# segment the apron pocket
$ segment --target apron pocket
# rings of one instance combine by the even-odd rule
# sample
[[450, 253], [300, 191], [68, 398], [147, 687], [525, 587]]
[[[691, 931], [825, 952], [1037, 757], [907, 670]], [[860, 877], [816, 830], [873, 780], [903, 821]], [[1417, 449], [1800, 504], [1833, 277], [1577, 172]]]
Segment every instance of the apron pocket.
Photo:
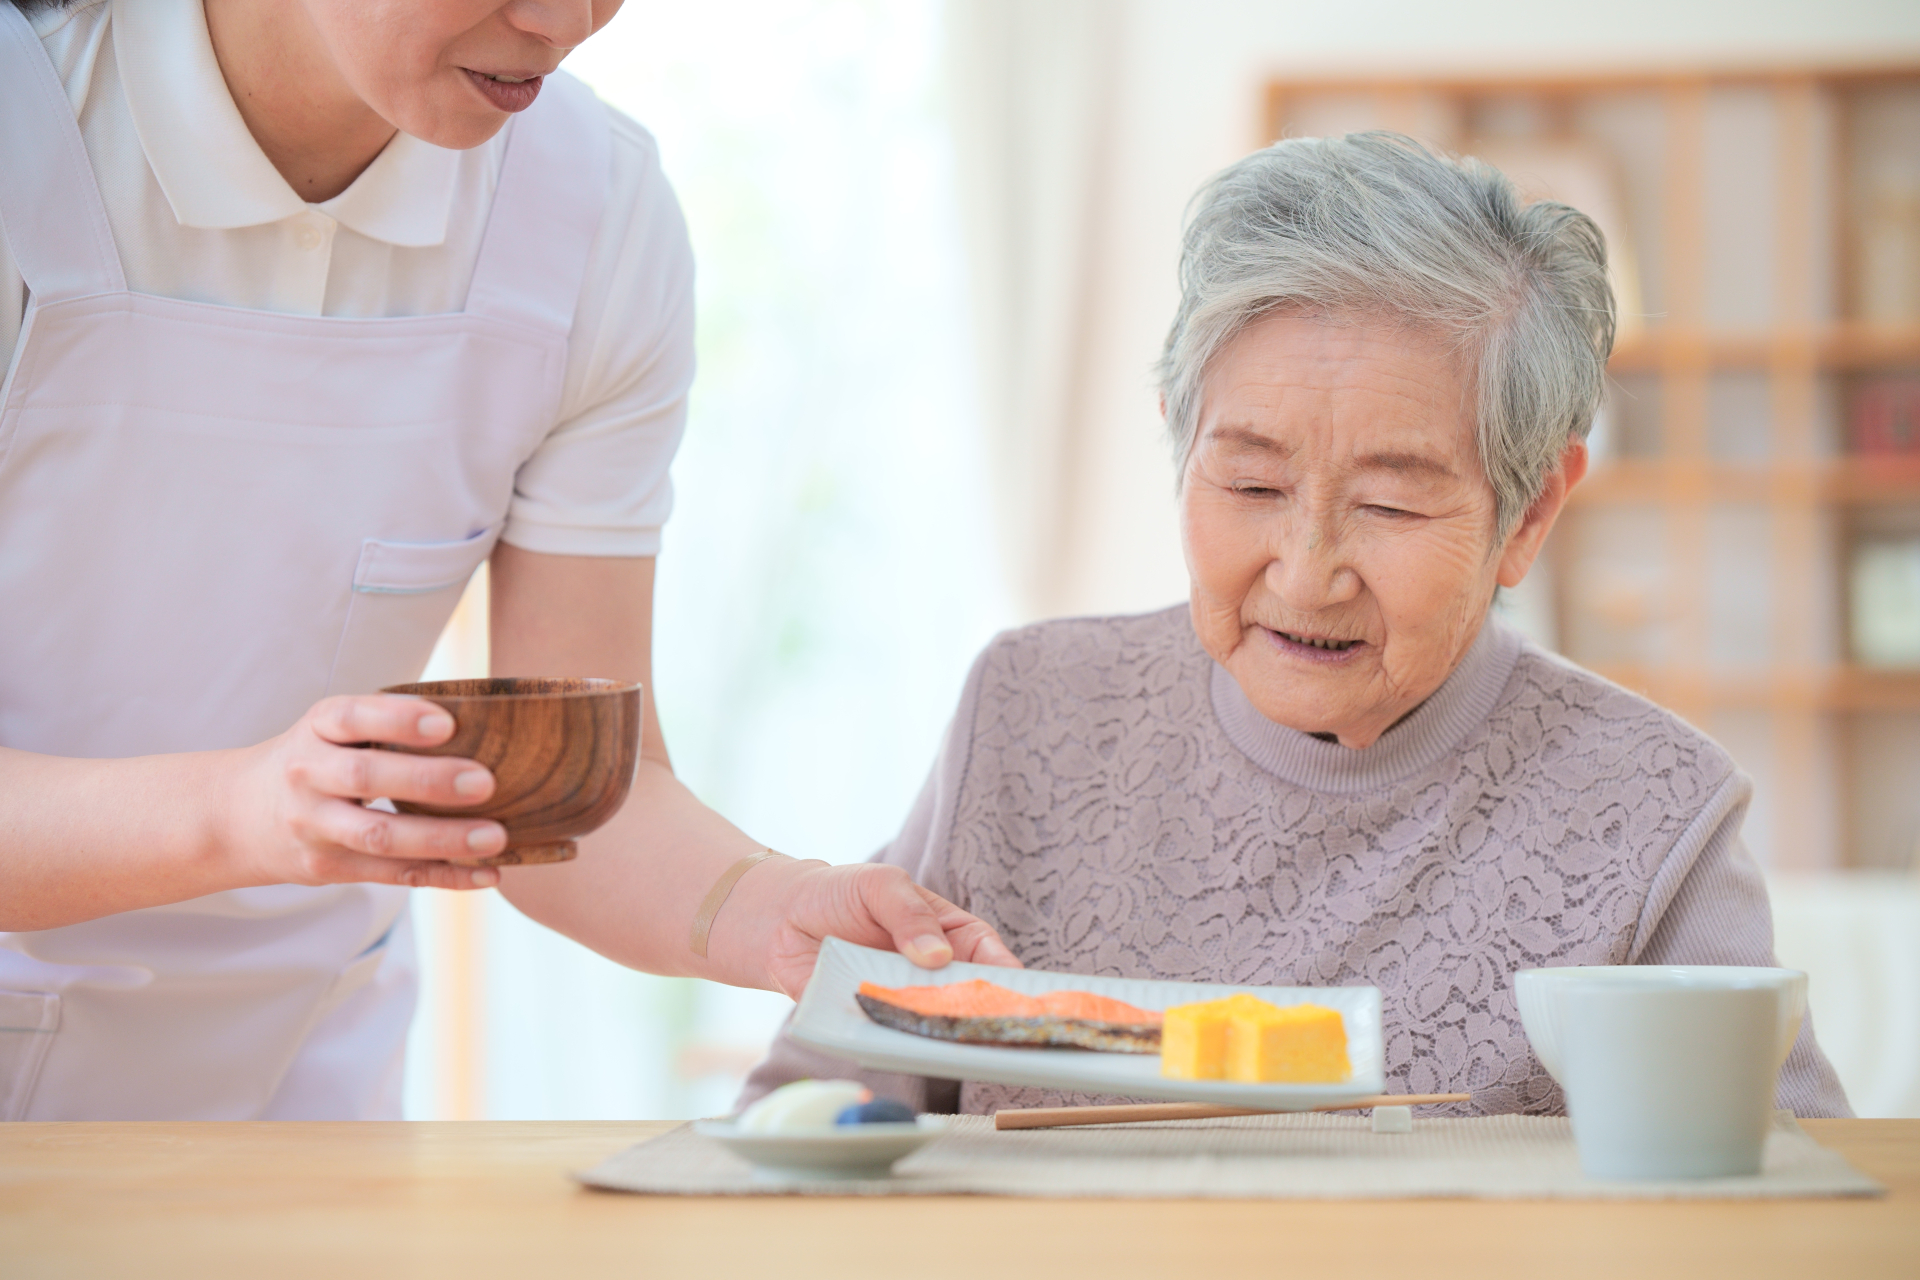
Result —
[[0, 991], [0, 1121], [20, 1120], [26, 1114], [41, 1068], [59, 1025], [61, 997], [52, 993]]
[[500, 527], [496, 524], [459, 541], [438, 543], [401, 543], [369, 538], [363, 542], [344, 628], [326, 690], [328, 695], [372, 693], [387, 685], [417, 680], [475, 568], [490, 554]]

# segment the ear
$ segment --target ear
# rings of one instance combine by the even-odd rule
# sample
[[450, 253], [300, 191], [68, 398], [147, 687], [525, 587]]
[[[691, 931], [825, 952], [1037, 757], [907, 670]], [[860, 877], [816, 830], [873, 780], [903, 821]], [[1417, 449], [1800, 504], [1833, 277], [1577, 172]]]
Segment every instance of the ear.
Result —
[[1527, 574], [1564, 506], [1570, 491], [1586, 474], [1589, 460], [1585, 442], [1572, 439], [1563, 450], [1556, 468], [1548, 475], [1544, 489], [1509, 535], [1500, 551], [1497, 581], [1506, 588], [1517, 587]]

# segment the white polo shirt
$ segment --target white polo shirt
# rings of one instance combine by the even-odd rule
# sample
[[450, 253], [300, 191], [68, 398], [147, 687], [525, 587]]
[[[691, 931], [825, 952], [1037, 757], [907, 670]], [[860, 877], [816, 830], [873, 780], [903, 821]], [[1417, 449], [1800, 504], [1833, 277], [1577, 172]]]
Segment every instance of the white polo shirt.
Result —
[[[70, 9], [30, 15], [76, 110], [131, 291], [288, 315], [386, 317], [454, 312], [463, 308], [504, 152], [502, 136], [469, 151], [450, 151], [400, 133], [346, 191], [325, 203], [306, 204], [280, 176], [249, 134], [220, 73], [199, 0], [86, 0]], [[683, 219], [650, 134], [612, 108], [612, 162], [607, 208], [592, 247], [573, 323], [559, 421], [520, 470], [502, 538], [522, 548], [556, 555], [655, 556], [672, 500], [669, 466], [682, 434], [694, 363], [692, 257]], [[4, 238], [0, 236], [0, 361], [10, 367], [25, 307], [26, 288]]]

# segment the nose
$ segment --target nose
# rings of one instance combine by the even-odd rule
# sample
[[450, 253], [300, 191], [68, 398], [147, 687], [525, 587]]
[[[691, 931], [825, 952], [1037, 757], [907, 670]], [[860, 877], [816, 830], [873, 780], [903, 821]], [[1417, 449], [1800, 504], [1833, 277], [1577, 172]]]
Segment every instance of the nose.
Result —
[[1290, 610], [1305, 614], [1347, 603], [1359, 595], [1363, 584], [1357, 571], [1347, 562], [1338, 522], [1325, 515], [1303, 513], [1286, 522], [1277, 539], [1264, 575], [1268, 589]]
[[514, 29], [535, 37], [556, 49], [569, 50], [579, 45], [610, 17], [618, 5], [594, 0], [510, 0], [504, 10], [505, 19]]

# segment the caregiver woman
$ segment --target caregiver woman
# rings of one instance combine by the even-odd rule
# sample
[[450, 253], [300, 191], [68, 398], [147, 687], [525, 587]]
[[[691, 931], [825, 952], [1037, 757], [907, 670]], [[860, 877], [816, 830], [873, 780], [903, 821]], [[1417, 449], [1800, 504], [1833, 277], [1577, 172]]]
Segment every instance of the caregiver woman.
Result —
[[922, 963], [1010, 959], [989, 928], [888, 868], [763, 859], [739, 877], [698, 956], [690, 924], [758, 846], [677, 783], [650, 704], [633, 799], [570, 865], [500, 871], [455, 865], [504, 847], [495, 823], [390, 815], [362, 805], [377, 796], [450, 804], [485, 799], [494, 781], [475, 763], [366, 750], [363, 743], [437, 744], [453, 726], [432, 704], [372, 692], [418, 675], [470, 572], [490, 560], [495, 671], [649, 679], [652, 578], [692, 365], [690, 249], [650, 136], [554, 69], [614, 13], [612, 0], [99, 0], [21, 11], [0, 0], [0, 359], [11, 358], [0, 414], [0, 930], [0, 1072], [0, 1116], [16, 1119], [397, 1117], [403, 1044], [414, 998], [406, 887], [499, 888], [522, 911], [626, 965], [797, 992], [826, 934], [897, 947]]

